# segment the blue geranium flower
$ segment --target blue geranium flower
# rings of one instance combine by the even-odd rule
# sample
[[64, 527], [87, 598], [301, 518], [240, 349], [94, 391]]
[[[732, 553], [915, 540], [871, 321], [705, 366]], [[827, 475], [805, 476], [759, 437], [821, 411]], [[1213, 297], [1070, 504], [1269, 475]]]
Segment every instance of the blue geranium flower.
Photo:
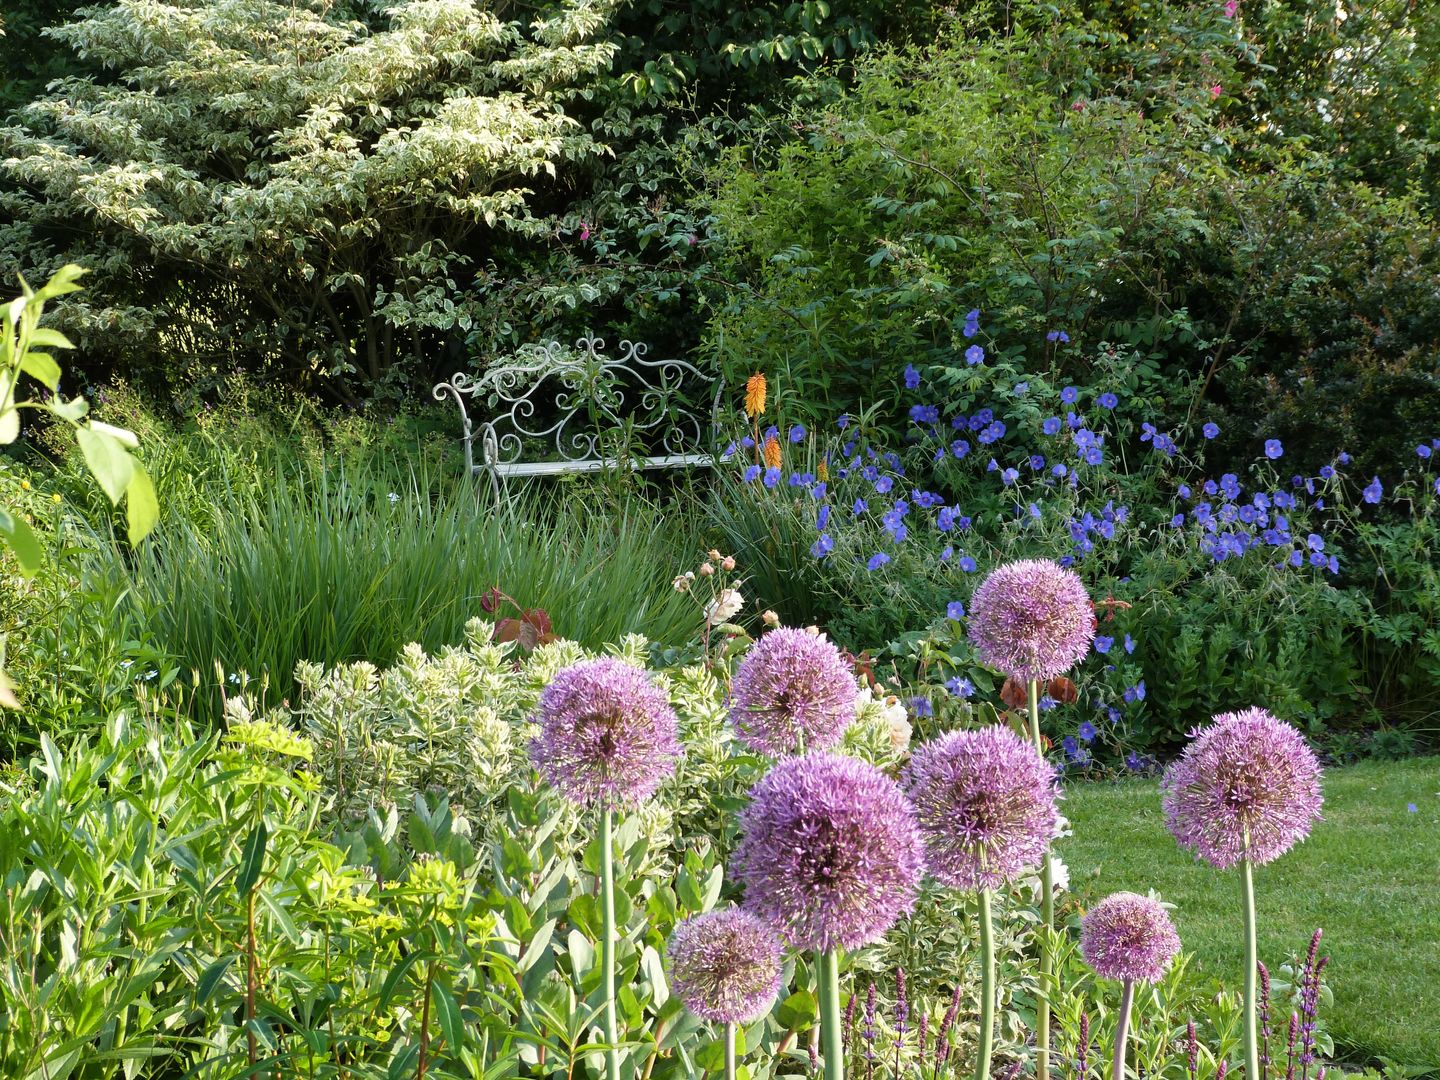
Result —
[[1118, 398], [1113, 392], [1105, 392], [1098, 397], [1097, 402], [1101, 408], [1112, 410], [1118, 406]]
[[1097, 737], [1098, 731], [1090, 721], [1085, 721], [1080, 724], [1077, 732], [1080, 739], [1087, 744], [1093, 741]]
[[977, 564], [973, 557], [966, 555], [962, 555], [958, 562], [958, 564], [962, 570], [968, 573], [975, 572], [977, 568]]
[[917, 389], [920, 384], [920, 375], [916, 368], [911, 364], [907, 364], [904, 370], [904, 380], [906, 389]]
[[1068, 404], [1078, 401], [1078, 389], [1073, 386], [1067, 386], [1061, 390], [1061, 401]]
[[890, 555], [882, 551], [872, 555], [867, 562], [867, 570], [874, 571], [887, 564], [891, 561]]
[[1279, 439], [1271, 439], [1265, 440], [1264, 451], [1267, 458], [1274, 460], [1283, 456], [1283, 446]]
[[980, 345], [974, 344], [967, 348], [964, 355], [968, 365], [975, 366], [983, 363], [985, 356], [985, 351]]
[[950, 602], [947, 606], [947, 618], [957, 621], [965, 617], [965, 608], [963, 603], [959, 600]]
[[775, 467], [765, 468], [763, 479], [763, 483], [766, 488], [773, 489], [778, 485], [781, 474], [781, 470]]
[[1042, 430], [1045, 435], [1054, 435], [1059, 433], [1061, 426], [1061, 420], [1057, 417], [1050, 417], [1045, 420], [1042, 425]]
[[822, 532], [814, 543], [811, 548], [811, 554], [817, 558], [824, 558], [834, 549], [834, 541], [828, 534]]
[[1378, 504], [1381, 500], [1383, 493], [1383, 487], [1379, 479], [1376, 475], [1363, 491], [1362, 496], [1365, 502], [1371, 504]]
[[744, 482], [750, 483], [756, 480], [759, 476], [761, 472], [761, 467], [757, 464], [752, 464], [745, 470], [743, 478]]
[[804, 440], [806, 433], [804, 426], [800, 424], [796, 424], [791, 427], [788, 434], [789, 441], [793, 444], [797, 444]]
[[975, 692], [974, 684], [968, 678], [957, 676], [948, 680], [945, 684], [946, 689], [955, 696], [969, 699]]
[[965, 323], [963, 329], [964, 336], [968, 338], [975, 336], [979, 328], [979, 320], [980, 314], [979, 309], [972, 309], [965, 315]]
[[1212, 422], [1207, 422], [1202, 428], [1202, 434], [1207, 440], [1216, 438], [1220, 431], [1218, 425]]
[[884, 494], [890, 492], [893, 488], [894, 481], [890, 476], [882, 475], [875, 480], [874, 484], [874, 488], [877, 493]]
[[1093, 643], [1095, 650], [1099, 653], [1104, 654], [1108, 654], [1114, 642], [1114, 638], [1108, 636], [1098, 635], [1093, 638]]

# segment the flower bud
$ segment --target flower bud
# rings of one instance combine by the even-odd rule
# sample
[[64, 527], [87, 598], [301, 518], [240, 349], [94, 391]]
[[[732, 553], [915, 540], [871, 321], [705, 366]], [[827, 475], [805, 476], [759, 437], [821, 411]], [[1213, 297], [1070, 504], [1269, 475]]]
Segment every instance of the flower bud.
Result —
[[726, 571], [733, 571], [736, 566], [736, 560], [731, 556], [725, 556], [721, 561], [722, 568]]
[[707, 577], [713, 575], [715, 571], [714, 566], [708, 561], [700, 565], [699, 572], [700, 574]]

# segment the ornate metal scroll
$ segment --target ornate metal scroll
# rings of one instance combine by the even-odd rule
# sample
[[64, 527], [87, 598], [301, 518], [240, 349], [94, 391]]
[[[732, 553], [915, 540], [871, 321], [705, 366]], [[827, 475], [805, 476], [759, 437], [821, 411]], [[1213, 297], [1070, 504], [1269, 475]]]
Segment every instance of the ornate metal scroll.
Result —
[[[535, 347], [522, 362], [498, 366], [475, 378], [460, 373], [432, 389], [436, 401], [452, 395], [460, 409], [467, 470], [476, 470], [473, 441], [481, 441], [480, 469], [558, 457], [561, 462], [579, 463], [602, 460], [601, 440], [608, 431], [623, 429], [648, 446], [652, 457], [711, 452], [721, 389], [716, 385], [708, 416], [697, 411], [691, 400], [694, 390], [708, 389], [710, 382], [698, 368], [683, 360], [649, 361], [647, 344], [622, 339], [617, 357], [606, 357], [604, 339], [584, 335], [570, 351], [554, 341]], [[474, 428], [466, 406], [466, 398], [486, 411], [488, 418]]]

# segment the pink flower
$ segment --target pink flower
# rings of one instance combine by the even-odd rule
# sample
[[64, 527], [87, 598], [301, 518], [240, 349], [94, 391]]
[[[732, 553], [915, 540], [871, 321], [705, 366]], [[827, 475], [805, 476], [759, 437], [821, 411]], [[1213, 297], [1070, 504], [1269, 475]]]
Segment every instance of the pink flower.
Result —
[[1214, 98], [1218, 98], [1222, 92], [1222, 88], [1221, 84], [1217, 83], [1210, 86], [1209, 91], [1213, 99]]
[[583, 221], [581, 223], [580, 241], [583, 242], [587, 241], [591, 235], [591, 230], [589, 224]]
[[1224, 10], [1225, 17], [1234, 19], [1237, 14], [1239, 6], [1239, 0], [1227, 0]]
[[1083, 112], [1086, 107], [1086, 102], [1082, 99], [1078, 99], [1070, 105], [1072, 110], [1078, 112]]

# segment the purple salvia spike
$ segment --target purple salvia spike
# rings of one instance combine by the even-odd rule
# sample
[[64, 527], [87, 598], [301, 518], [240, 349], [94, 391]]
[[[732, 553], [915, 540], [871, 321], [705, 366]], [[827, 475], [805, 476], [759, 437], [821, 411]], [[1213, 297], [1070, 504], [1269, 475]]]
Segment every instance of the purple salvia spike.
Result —
[[847, 1048], [853, 1048], [854, 1040], [854, 1017], [858, 1000], [858, 995], [852, 992], [847, 1003], [844, 1019], [844, 1043]]
[[1198, 1043], [1195, 1024], [1193, 1020], [1187, 1023], [1187, 1066], [1190, 1080], [1198, 1080]]
[[1022, 1062], [1017, 1060], [1008, 1071], [1004, 1080], [1017, 1080], [1022, 1067]]
[[1257, 965], [1260, 988], [1259, 1003], [1259, 1010], [1261, 1043], [1260, 1064], [1267, 1069], [1271, 1063], [1269, 1049], [1269, 1043], [1271, 1035], [1270, 1020], [1270, 996], [1271, 990], [1269, 972], [1263, 962], [1257, 961]]
[[919, 1018], [917, 1029], [917, 1051], [918, 1057], [922, 1062], [928, 1049], [928, 1031], [929, 1023], [928, 1012], [922, 1011]]
[[1090, 1035], [1090, 1026], [1088, 1013], [1082, 1011], [1079, 1028], [1079, 1040], [1076, 1057], [1077, 1071], [1077, 1080], [1085, 1080], [1088, 1069], [1088, 1054]]
[[1228, 1061], [1222, 1059], [1219, 1063], [1216, 1074], [1216, 1080], [1224, 1080], [1228, 1072]]
[[865, 1043], [864, 1055], [867, 1065], [867, 1080], [873, 1080], [875, 1055], [874, 1048], [876, 1036], [875, 1019], [877, 994], [875, 982], [871, 980], [868, 985], [862, 1033]]
[[936, 1070], [948, 1059], [950, 1049], [949, 1034], [958, 1012], [960, 1001], [961, 987], [957, 985], [954, 992], [950, 1006], [944, 1016], [937, 1038], [936, 1059]]
[[1289, 1023], [1287, 1043], [1287, 1059], [1286, 1080], [1294, 1080], [1295, 1070], [1295, 1047], [1298, 1030], [1299, 1018], [1297, 1013], [1292, 1012]]
[[819, 1055], [818, 1043], [813, 1039], [808, 1042], [808, 1049], [810, 1062], [811, 1072], [819, 1074], [821, 1067]]
[[895, 1036], [895, 1065], [894, 1074], [897, 1080], [900, 1074], [900, 1065], [909, 1015], [909, 1006], [906, 994], [906, 984], [904, 968], [896, 968], [896, 1013]]

